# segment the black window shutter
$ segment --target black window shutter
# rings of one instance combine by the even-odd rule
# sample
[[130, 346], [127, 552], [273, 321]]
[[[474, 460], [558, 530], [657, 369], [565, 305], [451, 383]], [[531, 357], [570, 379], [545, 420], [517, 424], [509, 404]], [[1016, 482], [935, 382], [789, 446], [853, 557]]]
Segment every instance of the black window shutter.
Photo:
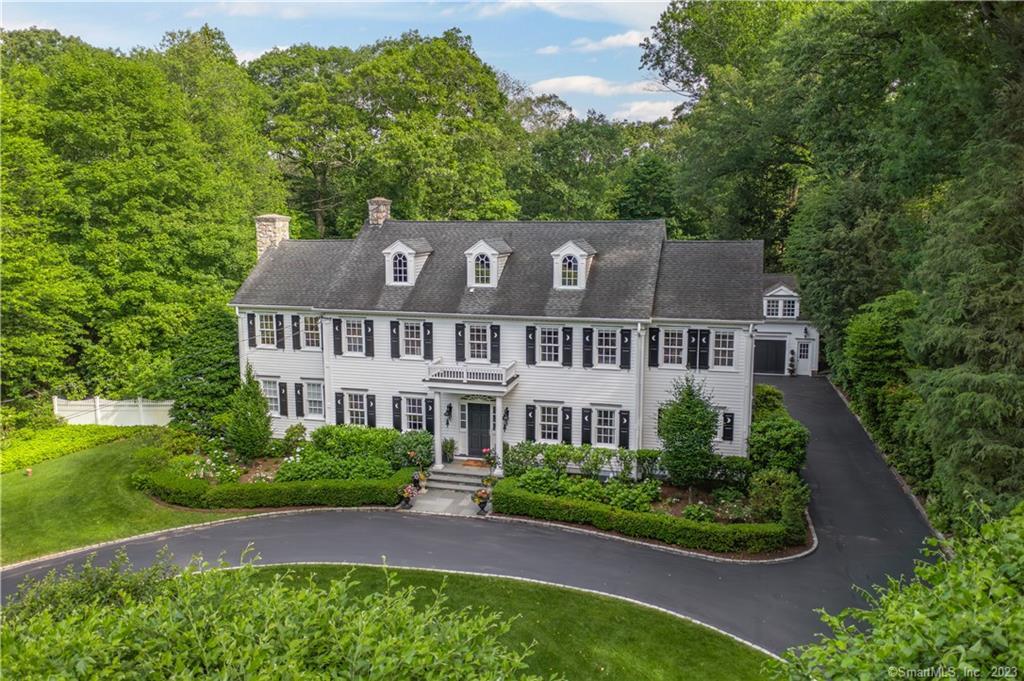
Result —
[[563, 327], [562, 366], [572, 366], [573, 329], [570, 327]]
[[562, 442], [566, 444], [572, 444], [572, 411], [571, 407], [562, 407]]
[[490, 325], [490, 360], [492, 364], [500, 364], [500, 325]]
[[284, 315], [278, 314], [275, 317], [275, 327], [276, 345], [278, 349], [285, 349]]
[[304, 417], [303, 385], [300, 381], [294, 384], [295, 400], [295, 413], [296, 417]]
[[687, 368], [696, 370], [698, 362], [698, 355], [699, 333], [697, 329], [689, 329], [687, 333]]
[[726, 441], [733, 441], [734, 423], [734, 413], [723, 413], [722, 435], [722, 439]]
[[367, 357], [374, 357], [374, 338], [373, 334], [374, 328], [374, 324], [373, 320], [364, 320], [364, 355]]
[[581, 411], [581, 445], [587, 445], [591, 444], [591, 426], [592, 410], [589, 408], [583, 408]]
[[629, 449], [629, 439], [630, 419], [629, 410], [620, 410], [619, 415], [619, 447], [625, 449]]
[[343, 354], [343, 340], [342, 325], [343, 323], [341, 319], [332, 319], [333, 337], [333, 351], [334, 355], [338, 356]]
[[583, 331], [583, 344], [582, 342], [583, 354], [582, 363], [583, 367], [593, 367], [593, 328], [584, 328]]
[[455, 356], [457, 362], [465, 362], [465, 323], [458, 323], [455, 325], [456, 335], [456, 345]]
[[366, 397], [366, 422], [368, 427], [376, 427], [375, 395], [369, 394]]
[[651, 327], [649, 330], [648, 347], [648, 367], [659, 367], [659, 329], [655, 327]]
[[255, 313], [247, 313], [247, 327], [248, 343], [249, 347], [256, 347], [257, 343]]
[[535, 406], [529, 403], [526, 407], [526, 441], [535, 441]]
[[291, 315], [291, 327], [292, 343], [293, 349], [301, 349], [302, 345], [301, 330], [301, 323], [300, 316], [296, 315]]
[[536, 326], [526, 326], [526, 361], [527, 365], [536, 365]]
[[433, 434], [435, 431], [435, 402], [433, 398], [425, 399], [425, 425], [427, 431]]
[[620, 332], [620, 368], [625, 369], [629, 369], [631, 365], [631, 329], [622, 329]]
[[390, 324], [391, 338], [390, 336], [391, 357], [396, 359], [400, 357], [400, 322], [396, 321], [391, 321]]
[[698, 363], [698, 368], [703, 369], [709, 368], [710, 333], [710, 331], [706, 329], [700, 329], [699, 334]]
[[427, 360], [433, 360], [433, 335], [432, 322], [423, 322], [423, 358]]
[[399, 396], [393, 396], [392, 400], [393, 414], [393, 428], [400, 431], [402, 430], [402, 398]]
[[335, 422], [339, 425], [344, 423], [344, 394], [340, 392], [335, 392]]
[[288, 396], [287, 383], [283, 382], [279, 382], [279, 414], [282, 416], [288, 416]]

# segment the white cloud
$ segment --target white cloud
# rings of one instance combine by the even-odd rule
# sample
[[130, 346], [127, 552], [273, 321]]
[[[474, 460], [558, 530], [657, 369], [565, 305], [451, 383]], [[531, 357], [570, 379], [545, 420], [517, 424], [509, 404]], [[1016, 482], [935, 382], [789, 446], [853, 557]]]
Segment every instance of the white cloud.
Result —
[[636, 47], [649, 35], [647, 31], [631, 30], [627, 32], [606, 36], [598, 40], [593, 40], [585, 37], [574, 40], [571, 44], [572, 48], [581, 52], [595, 52], [613, 49]]
[[625, 2], [552, 2], [545, 0], [498, 0], [494, 2], [480, 2], [477, 14], [481, 17], [497, 16], [515, 10], [527, 8], [535, 8], [563, 18], [585, 21], [617, 24], [631, 28], [647, 29], [655, 23], [669, 3], [665, 1]]
[[252, 50], [235, 50], [236, 59], [241, 63], [246, 63], [254, 60], [274, 49], [282, 50], [287, 49], [288, 46], [284, 45], [275, 45], [275, 46], [267, 48]]
[[550, 45], [543, 47], [536, 50], [535, 53], [539, 55], [551, 55], [558, 54], [561, 50], [560, 46], [554, 45]]
[[674, 101], [646, 100], [627, 102], [624, 107], [614, 111], [611, 118], [641, 121], [653, 121], [665, 117], [672, 118], [673, 110], [682, 102]]
[[538, 93], [552, 92], [557, 94], [568, 93], [581, 93], [599, 96], [615, 96], [627, 94], [644, 94], [658, 91], [659, 87], [656, 81], [647, 80], [621, 83], [594, 76], [578, 75], [545, 79], [530, 85], [531, 89]]

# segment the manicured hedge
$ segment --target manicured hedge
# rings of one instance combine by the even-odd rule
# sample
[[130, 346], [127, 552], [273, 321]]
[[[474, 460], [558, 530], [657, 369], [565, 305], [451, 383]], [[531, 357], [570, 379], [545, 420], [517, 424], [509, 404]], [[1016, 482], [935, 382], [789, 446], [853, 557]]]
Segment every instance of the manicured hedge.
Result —
[[169, 503], [198, 508], [259, 508], [301, 506], [333, 506], [338, 507], [372, 505], [396, 505], [399, 500], [398, 489], [411, 480], [413, 469], [407, 468], [398, 471], [388, 479], [372, 480], [326, 480], [260, 483], [230, 483], [215, 485], [163, 471], [149, 475], [140, 485], [155, 496]]
[[531, 493], [521, 488], [514, 479], [508, 478], [499, 482], [494, 489], [492, 503], [495, 512], [558, 521], [586, 524], [602, 530], [613, 531], [632, 537], [653, 539], [688, 548], [721, 552], [743, 552], [758, 553], [778, 549], [787, 545], [787, 528], [781, 523], [747, 524], [700, 523], [683, 518], [659, 513], [628, 511], [603, 504], [564, 497], [557, 497]]
[[0, 457], [0, 472], [5, 472], [30, 466], [45, 461], [110, 442], [136, 435], [149, 429], [149, 427], [124, 427], [105, 425], [65, 425], [38, 431], [27, 432], [21, 431], [15, 436], [4, 440]]

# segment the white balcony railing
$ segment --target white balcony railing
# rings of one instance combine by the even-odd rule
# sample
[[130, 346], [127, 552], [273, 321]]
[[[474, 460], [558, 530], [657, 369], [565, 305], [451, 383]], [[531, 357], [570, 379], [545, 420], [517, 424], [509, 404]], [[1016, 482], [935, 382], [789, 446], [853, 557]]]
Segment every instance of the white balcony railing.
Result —
[[517, 377], [516, 362], [512, 361], [504, 364], [445, 364], [440, 358], [427, 365], [427, 375], [425, 380], [429, 382], [437, 382], [494, 385], [502, 386], [507, 385]]

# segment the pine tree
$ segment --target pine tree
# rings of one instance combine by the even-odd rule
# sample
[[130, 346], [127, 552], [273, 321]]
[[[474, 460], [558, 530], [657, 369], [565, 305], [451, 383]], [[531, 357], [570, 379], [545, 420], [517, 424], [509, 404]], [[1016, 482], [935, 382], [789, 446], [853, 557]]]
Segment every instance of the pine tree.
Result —
[[236, 390], [231, 399], [230, 417], [227, 429], [227, 442], [241, 458], [249, 460], [262, 456], [268, 452], [271, 438], [271, 430], [268, 404], [260, 384], [255, 378], [251, 366], [247, 366], [245, 379], [240, 387]]

